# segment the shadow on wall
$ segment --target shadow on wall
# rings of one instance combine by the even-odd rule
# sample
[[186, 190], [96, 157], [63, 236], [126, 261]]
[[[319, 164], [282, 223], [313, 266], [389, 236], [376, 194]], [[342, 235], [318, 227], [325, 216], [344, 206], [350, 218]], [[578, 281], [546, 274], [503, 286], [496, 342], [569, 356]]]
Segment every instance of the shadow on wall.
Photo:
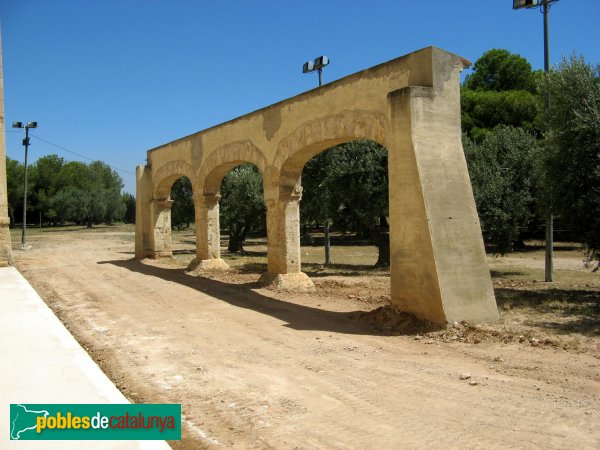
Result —
[[[285, 322], [284, 326], [297, 330], [309, 330], [333, 332], [347, 334], [386, 336], [390, 334], [379, 331], [368, 324], [368, 317], [371, 312], [358, 311], [344, 312], [329, 311], [322, 309], [301, 305], [267, 296], [254, 291], [252, 288], [258, 288], [257, 283], [237, 284], [231, 284], [211, 279], [187, 275], [183, 269], [177, 269], [163, 268], [147, 265], [137, 259], [124, 260], [101, 261], [97, 264], [112, 264], [143, 275], [155, 277], [183, 285], [228, 303], [236, 307], [248, 309], [264, 314]], [[190, 299], [182, 298], [180, 302], [190, 302]], [[410, 330], [405, 334], [416, 334]], [[194, 307], [192, 302], [189, 307]]]

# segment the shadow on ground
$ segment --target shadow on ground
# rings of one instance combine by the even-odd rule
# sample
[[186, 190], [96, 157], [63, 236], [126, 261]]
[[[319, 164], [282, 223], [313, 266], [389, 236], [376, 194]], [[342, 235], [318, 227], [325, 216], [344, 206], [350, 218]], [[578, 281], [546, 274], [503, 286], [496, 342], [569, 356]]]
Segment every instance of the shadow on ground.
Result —
[[[592, 290], [547, 289], [534, 291], [522, 289], [496, 288], [495, 293], [498, 306], [503, 309], [518, 308], [531, 308], [540, 314], [540, 320], [529, 321], [529, 325], [550, 329], [558, 333], [567, 334], [575, 332], [591, 336], [600, 336], [600, 292]], [[549, 315], [558, 316], [564, 320], [547, 320]]]
[[[381, 269], [375, 268], [371, 265], [334, 264], [326, 265], [315, 263], [302, 263], [302, 271], [312, 278], [319, 278], [333, 276], [353, 277], [358, 276], [389, 276], [389, 268], [383, 268]], [[259, 275], [267, 271], [267, 264], [259, 262], [247, 262], [235, 268], [244, 273], [255, 273]]]
[[335, 263], [326, 266], [318, 263], [302, 263], [302, 270], [311, 277], [342, 276], [346, 276], [350, 277], [355, 276], [364, 276], [368, 275], [373, 276], [389, 276], [389, 268], [378, 268], [371, 265], [349, 264], [339, 264]]
[[509, 279], [513, 277], [517, 277], [521, 276], [526, 275], [526, 271], [519, 271], [515, 270], [511, 271], [505, 270], [501, 270], [491, 269], [490, 273], [493, 279]]
[[[298, 304], [264, 295], [253, 290], [258, 287], [256, 283], [236, 284], [186, 274], [183, 269], [175, 268], [165, 268], [147, 265], [137, 259], [125, 260], [101, 261], [97, 264], [110, 264], [148, 276], [156, 277], [171, 282], [180, 284], [204, 293], [237, 307], [248, 309], [270, 316], [285, 322], [284, 326], [297, 330], [311, 330], [333, 332], [347, 334], [374, 335], [388, 335], [391, 333], [379, 329], [373, 325], [381, 314], [381, 307], [370, 311], [357, 311], [343, 312], [331, 311]], [[406, 313], [398, 313], [398, 320], [405, 325], [399, 329], [395, 327], [393, 334], [408, 335], [415, 334], [431, 327], [431, 324], [424, 323]]]

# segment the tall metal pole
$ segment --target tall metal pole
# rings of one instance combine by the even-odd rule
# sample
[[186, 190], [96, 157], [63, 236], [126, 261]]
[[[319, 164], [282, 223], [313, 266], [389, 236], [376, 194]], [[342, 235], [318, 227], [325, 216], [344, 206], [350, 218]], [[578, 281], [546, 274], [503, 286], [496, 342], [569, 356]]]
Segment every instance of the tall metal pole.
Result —
[[[330, 254], [330, 226], [329, 219], [325, 219], [324, 229], [325, 251], [325, 265], [332, 265]], [[322, 68], [318, 68], [318, 73], [319, 87], [323, 86], [322, 85]]]
[[324, 230], [325, 250], [325, 265], [330, 265], [332, 264], [331, 260], [330, 251], [330, 226], [329, 219], [326, 219], [324, 226]]
[[[327, 56], [322, 56], [314, 60], [314, 62], [308, 61], [303, 65], [303, 73], [310, 73], [317, 69], [318, 72], [318, 79], [319, 87], [323, 86], [322, 85], [322, 71], [323, 67], [329, 65], [329, 60]], [[325, 265], [331, 265], [330, 248], [330, 225], [328, 217], [324, 223], [325, 256]]]
[[26, 248], [26, 221], [27, 199], [27, 162], [28, 158], [29, 134], [29, 128], [27, 125], [25, 128], [26, 132], [26, 136], [23, 141], [23, 145], [25, 146], [24, 173], [23, 203], [23, 212], [22, 235], [22, 248]]
[[[551, 202], [546, 220], [545, 241], [545, 282], [553, 282], [553, 222], [552, 199]], [[548, 0], [544, 0], [543, 7], [544, 35], [544, 70], [547, 77], [549, 70], [549, 37], [548, 15], [549, 7]], [[548, 112], [550, 103], [549, 93], [547, 93], [545, 97], [545, 106], [546, 112]]]

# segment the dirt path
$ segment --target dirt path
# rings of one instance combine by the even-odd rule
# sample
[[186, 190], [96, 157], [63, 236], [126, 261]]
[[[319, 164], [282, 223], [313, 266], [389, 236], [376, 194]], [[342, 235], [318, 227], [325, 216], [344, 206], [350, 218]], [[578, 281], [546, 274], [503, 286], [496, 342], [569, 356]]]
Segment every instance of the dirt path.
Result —
[[[176, 448], [195, 449], [221, 445], [226, 448], [354, 448], [358, 449], [435, 448], [599, 448], [600, 442], [600, 360], [591, 353], [579, 353], [512, 343], [450, 344], [427, 338], [383, 335], [357, 318], [355, 311], [373, 310], [373, 306], [352, 298], [329, 296], [292, 296], [211, 279], [193, 277], [165, 264], [132, 261], [133, 242], [131, 233], [57, 232], [32, 236], [33, 250], [14, 252], [18, 268], [118, 386], [134, 402], [181, 402], [184, 416], [184, 440], [172, 444]], [[470, 372], [471, 379], [459, 380], [460, 373]]]

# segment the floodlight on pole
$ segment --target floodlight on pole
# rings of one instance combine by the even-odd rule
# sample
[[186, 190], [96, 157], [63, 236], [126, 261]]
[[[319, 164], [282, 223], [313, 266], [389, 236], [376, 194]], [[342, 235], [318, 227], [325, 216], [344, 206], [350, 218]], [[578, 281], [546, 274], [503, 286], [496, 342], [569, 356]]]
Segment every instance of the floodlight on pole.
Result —
[[[322, 69], [330, 63], [328, 56], [320, 56], [313, 61], [308, 61], [304, 63], [303, 68], [303, 73], [310, 73], [314, 71], [318, 71], [318, 77], [319, 87], [322, 86]], [[330, 226], [328, 218], [324, 223], [325, 246], [325, 265], [331, 265], [330, 248], [330, 239], [329, 234]]]
[[322, 69], [330, 63], [328, 56], [321, 56], [312, 61], [308, 61], [304, 63], [303, 68], [303, 73], [310, 73], [316, 70], [318, 71], [319, 78], [319, 86], [323, 85], [322, 84]]
[[[513, 0], [513, 10], [540, 7], [543, 14], [544, 32], [544, 71], [547, 75], [549, 71], [549, 33], [548, 14], [551, 5], [560, 0]], [[550, 209], [546, 218], [545, 237], [545, 282], [553, 282], [553, 216], [552, 205], [550, 205]], [[550, 103], [549, 93], [545, 98], [545, 109], [548, 111]]]
[[27, 199], [27, 171], [28, 149], [29, 144], [30, 146], [29, 131], [30, 128], [37, 128], [37, 122], [31, 121], [33, 122], [27, 122], [27, 124], [23, 126], [23, 122], [13, 122], [13, 128], [25, 128], [25, 137], [22, 142], [25, 148], [24, 169], [24, 176], [23, 199], [23, 212], [22, 235], [22, 248], [24, 249], [28, 248], [26, 244], [26, 221]]

